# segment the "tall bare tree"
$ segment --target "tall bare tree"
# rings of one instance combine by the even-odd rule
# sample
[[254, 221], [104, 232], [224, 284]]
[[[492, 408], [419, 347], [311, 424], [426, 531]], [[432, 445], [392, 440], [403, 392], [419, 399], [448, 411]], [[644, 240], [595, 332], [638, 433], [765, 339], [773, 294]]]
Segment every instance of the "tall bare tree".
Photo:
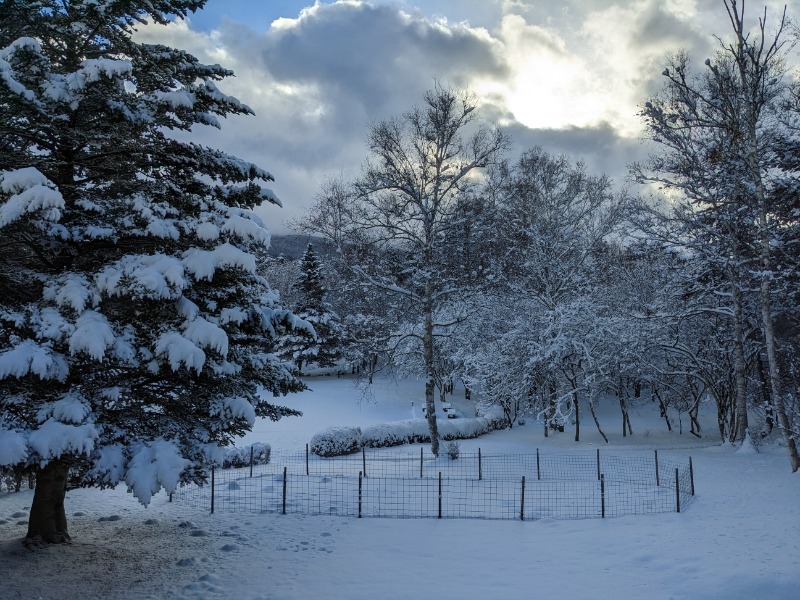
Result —
[[[330, 198], [322, 196], [309, 221], [312, 229], [324, 234], [335, 230], [340, 239], [355, 238], [361, 246], [366, 243], [391, 258], [390, 265], [369, 260], [356, 265], [355, 270], [365, 283], [396, 303], [407, 322], [394, 339], [395, 347], [413, 347], [425, 377], [425, 404], [434, 455], [438, 455], [439, 447], [434, 401], [436, 381], [436, 340], [460, 317], [443, 308], [459, 289], [464, 273], [445, 268], [449, 233], [464, 225], [463, 201], [473, 192], [479, 170], [495, 163], [507, 145], [507, 139], [499, 129], [485, 129], [476, 123], [476, 98], [467, 91], [437, 85], [425, 94], [423, 106], [413, 108], [399, 117], [379, 122], [370, 128], [367, 140], [369, 155], [361, 177], [354, 181], [348, 193], [344, 194], [339, 186], [330, 187]], [[337, 223], [328, 223], [319, 216], [335, 215]], [[346, 211], [341, 206], [342, 198], [350, 199]]]
[[[699, 75], [691, 77], [688, 57], [682, 54], [663, 71], [667, 81], [664, 95], [645, 104], [643, 115], [654, 138], [666, 148], [666, 152], [646, 169], [636, 170], [640, 180], [658, 181], [704, 205], [710, 220], [697, 220], [697, 226], [708, 230], [715, 227], [727, 244], [726, 264], [738, 266], [732, 273], [731, 286], [734, 312], [742, 310], [740, 277], [755, 271], [759, 290], [761, 328], [767, 356], [771, 394], [780, 426], [788, 448], [793, 472], [800, 468], [800, 459], [784, 405], [774, 324], [773, 297], [773, 248], [779, 234], [773, 226], [772, 196], [769, 192], [769, 179], [775, 140], [781, 139], [775, 130], [779, 123], [776, 113], [786, 92], [786, 60], [790, 47], [785, 38], [787, 19], [785, 9], [771, 34], [768, 29], [766, 8], [753, 31], [746, 28], [744, 3], [736, 0], [722, 0], [733, 32], [729, 42], [719, 38], [719, 49], [714, 57], [705, 61], [706, 69]], [[739, 418], [736, 437], [742, 439], [746, 426], [746, 404], [742, 381], [738, 381], [737, 401]], [[752, 264], [743, 269], [741, 260], [749, 254]]]

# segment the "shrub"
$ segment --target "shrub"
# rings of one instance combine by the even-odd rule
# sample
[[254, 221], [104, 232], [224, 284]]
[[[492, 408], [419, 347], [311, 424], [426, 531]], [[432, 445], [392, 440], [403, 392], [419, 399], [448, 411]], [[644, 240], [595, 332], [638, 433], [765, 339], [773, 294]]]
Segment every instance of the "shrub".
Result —
[[455, 460], [459, 458], [460, 452], [460, 443], [454, 440], [450, 440], [445, 445], [446, 453], [451, 460]]
[[358, 452], [362, 446], [361, 438], [362, 436], [361, 429], [357, 427], [330, 427], [312, 436], [310, 444], [310, 451], [318, 456], [325, 457], [339, 456]]
[[[411, 419], [389, 423], [370, 425], [363, 429], [351, 427], [332, 427], [315, 434], [311, 440], [310, 449], [314, 454], [324, 457], [338, 456], [357, 452], [363, 447], [376, 448], [397, 446], [406, 444], [430, 442], [430, 438], [427, 421], [423, 419]], [[495, 406], [490, 408], [481, 416], [475, 418], [453, 419], [438, 422], [441, 439], [446, 441], [475, 438], [495, 430], [505, 428], [507, 424], [501, 408]]]
[[265, 465], [269, 463], [271, 455], [271, 448], [269, 444], [263, 443], [254, 443], [254, 444], [241, 447], [232, 446], [226, 449], [222, 467], [225, 468], [238, 468], [250, 466], [251, 447], [253, 455], [253, 464], [260, 465]]

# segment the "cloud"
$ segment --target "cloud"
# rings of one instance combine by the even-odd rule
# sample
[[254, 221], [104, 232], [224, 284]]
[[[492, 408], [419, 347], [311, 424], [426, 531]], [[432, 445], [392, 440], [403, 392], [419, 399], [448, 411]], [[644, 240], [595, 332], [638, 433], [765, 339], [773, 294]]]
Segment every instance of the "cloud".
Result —
[[266, 30], [224, 19], [213, 31], [193, 31], [191, 21], [141, 28], [138, 39], [186, 49], [204, 62], [219, 63], [237, 73], [220, 86], [252, 107], [258, 116], [227, 118], [221, 131], [193, 131], [194, 139], [260, 164], [276, 175], [274, 189], [284, 202], [285, 209], [263, 208], [264, 217], [275, 228], [304, 211], [327, 176], [357, 176], [365, 154], [365, 136], [370, 123], [401, 114], [422, 100], [423, 94], [435, 81], [472, 88], [480, 98], [482, 119], [500, 124], [513, 135], [515, 153], [539, 144], [552, 154], [565, 153], [585, 160], [590, 169], [621, 179], [628, 163], [641, 156], [638, 105], [660, 88], [664, 57], [670, 49], [686, 48], [702, 61], [713, 49], [712, 31], [726, 32], [728, 16], [717, 6], [712, 27], [706, 0], [567, 0], [558, 3], [523, 0], [463, 0], [456, 9], [450, 0], [341, 0], [302, 9], [295, 17], [275, 19]]

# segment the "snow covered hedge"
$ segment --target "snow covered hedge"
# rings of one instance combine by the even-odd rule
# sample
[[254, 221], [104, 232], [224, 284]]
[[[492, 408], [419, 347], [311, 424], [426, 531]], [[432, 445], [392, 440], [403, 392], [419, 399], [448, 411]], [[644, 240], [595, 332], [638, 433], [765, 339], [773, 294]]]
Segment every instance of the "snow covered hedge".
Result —
[[328, 457], [345, 455], [355, 453], [361, 449], [361, 429], [357, 427], [329, 427], [313, 436], [310, 443], [310, 451], [315, 454], [322, 457]]
[[[370, 425], [363, 428], [353, 427], [330, 427], [314, 435], [311, 440], [310, 451], [318, 456], [327, 457], [344, 455], [357, 452], [363, 447], [373, 448], [397, 446], [406, 444], [431, 442], [426, 419], [410, 419], [390, 423]], [[495, 430], [505, 428], [506, 424], [502, 411], [499, 407], [494, 407], [482, 416], [474, 418], [440, 420], [438, 424], [440, 436], [444, 440], [472, 439]]]
[[263, 443], [254, 443], [254, 444], [241, 447], [237, 447], [233, 446], [226, 449], [223, 461], [223, 468], [238, 468], [250, 466], [251, 452], [252, 448], [253, 464], [258, 465], [264, 465], [269, 464], [271, 453], [271, 445]]

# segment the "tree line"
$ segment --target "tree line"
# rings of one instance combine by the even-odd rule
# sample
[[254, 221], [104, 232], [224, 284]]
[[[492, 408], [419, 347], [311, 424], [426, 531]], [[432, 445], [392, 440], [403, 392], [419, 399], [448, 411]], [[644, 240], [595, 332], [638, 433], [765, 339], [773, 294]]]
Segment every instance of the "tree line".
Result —
[[323, 236], [337, 248], [327, 265], [334, 309], [342, 314], [347, 356], [375, 368], [381, 361], [424, 377], [433, 453], [438, 452], [434, 398], [448, 393], [456, 377], [470, 390], [480, 390], [482, 400], [502, 407], [510, 427], [522, 414], [536, 414], [548, 433], [574, 421], [578, 441], [584, 403], [604, 438], [595, 410], [599, 398], [613, 396], [619, 404], [623, 436], [632, 433], [629, 404], [642, 398], [657, 402], [670, 429], [669, 411], [685, 416], [690, 433], [700, 435], [697, 408], [706, 397], [715, 402], [720, 439], [734, 443], [769, 436], [776, 427], [788, 449], [793, 471], [799, 466], [795, 437], [800, 430], [800, 324], [797, 313], [800, 215], [798, 205], [800, 83], [788, 66], [794, 55], [785, 12], [772, 23], [765, 11], [752, 30], [746, 28], [744, 7], [733, 0], [723, 2], [731, 29], [714, 54], [698, 66], [682, 51], [666, 62], [661, 92], [643, 102], [640, 116], [655, 150], [647, 160], [630, 166], [631, 180], [641, 184], [639, 195], [615, 188], [607, 177], [590, 174], [584, 164], [533, 147], [514, 160], [505, 157], [510, 142], [500, 129], [482, 126], [477, 119], [478, 101], [468, 91], [436, 84], [417, 108], [370, 126], [363, 172], [352, 180], [328, 180], [300, 225], [305, 232]]

